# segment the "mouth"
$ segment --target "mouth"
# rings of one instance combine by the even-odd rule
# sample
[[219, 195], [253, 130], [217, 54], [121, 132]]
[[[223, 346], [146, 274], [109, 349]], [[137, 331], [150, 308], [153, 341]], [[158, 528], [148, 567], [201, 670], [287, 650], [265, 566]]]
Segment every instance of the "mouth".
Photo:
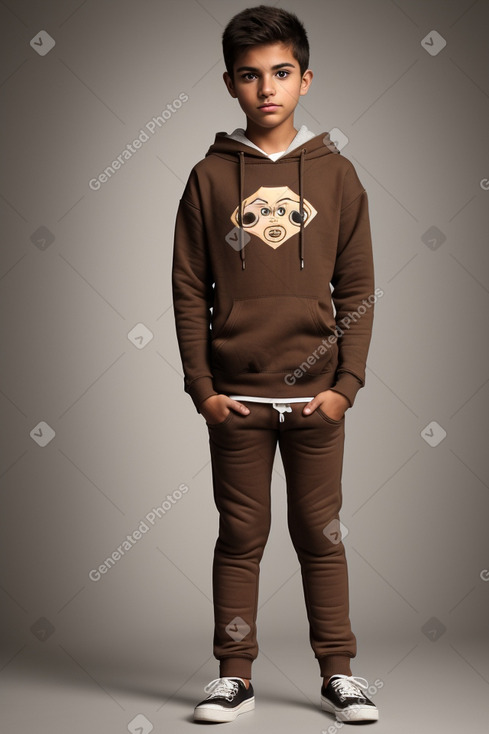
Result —
[[258, 109], [266, 111], [273, 111], [277, 110], [280, 106], [273, 103], [266, 103], [266, 104], [259, 106]]
[[264, 229], [263, 236], [264, 234], [264, 239], [270, 243], [278, 244], [285, 238], [287, 233], [285, 228], [283, 226], [279, 225], [272, 224]]

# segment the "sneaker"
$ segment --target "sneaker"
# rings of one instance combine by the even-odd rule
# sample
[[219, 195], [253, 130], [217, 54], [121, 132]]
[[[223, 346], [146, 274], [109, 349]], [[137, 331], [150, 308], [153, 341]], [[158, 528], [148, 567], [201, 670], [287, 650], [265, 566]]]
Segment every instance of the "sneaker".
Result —
[[368, 683], [364, 678], [342, 675], [333, 675], [326, 686], [321, 687], [321, 709], [333, 713], [338, 721], [349, 722], [376, 721], [379, 717], [378, 709], [373, 702], [364, 695], [362, 689], [367, 689]]
[[211, 681], [204, 689], [209, 695], [194, 708], [194, 721], [203, 721], [219, 723], [232, 721], [240, 714], [253, 710], [255, 706], [254, 692], [250, 681], [248, 690], [243, 680], [237, 677], [223, 677]]

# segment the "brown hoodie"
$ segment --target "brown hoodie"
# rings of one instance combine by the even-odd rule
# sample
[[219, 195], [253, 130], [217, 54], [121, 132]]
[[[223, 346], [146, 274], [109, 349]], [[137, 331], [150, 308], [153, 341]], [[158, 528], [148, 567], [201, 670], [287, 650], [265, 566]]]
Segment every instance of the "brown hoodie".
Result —
[[206, 398], [217, 393], [279, 398], [312, 396], [331, 387], [353, 403], [358, 389], [363, 386], [375, 303], [372, 251], [367, 196], [351, 162], [340, 154], [325, 132], [273, 162], [258, 150], [218, 133], [205, 158], [193, 168], [181, 199], [176, 220], [172, 282], [177, 335], [185, 378], [185, 387], [197, 409]]

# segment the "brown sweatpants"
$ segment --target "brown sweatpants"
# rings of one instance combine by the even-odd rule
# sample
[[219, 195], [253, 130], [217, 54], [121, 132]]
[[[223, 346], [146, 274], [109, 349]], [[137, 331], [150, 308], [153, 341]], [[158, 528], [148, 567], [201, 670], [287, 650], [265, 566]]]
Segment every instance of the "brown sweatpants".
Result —
[[249, 416], [242, 416], [231, 411], [223, 423], [208, 426], [212, 465], [214, 499], [219, 513], [219, 535], [215, 546], [213, 569], [214, 633], [214, 655], [220, 664], [220, 676], [251, 678], [252, 663], [258, 655], [256, 632], [259, 566], [270, 530], [270, 488], [273, 462], [278, 442], [286, 475], [288, 524], [291, 539], [300, 561], [305, 601], [310, 631], [310, 642], [323, 677], [338, 674], [351, 675], [350, 659], [356, 655], [356, 638], [352, 632], [349, 618], [348, 577], [344, 548], [338, 533], [339, 513], [342, 501], [341, 482], [344, 439], [344, 419], [335, 422], [319, 409], [307, 417], [302, 414], [304, 403], [293, 403], [281, 423], [278, 411], [269, 404], [242, 401], [251, 409]]

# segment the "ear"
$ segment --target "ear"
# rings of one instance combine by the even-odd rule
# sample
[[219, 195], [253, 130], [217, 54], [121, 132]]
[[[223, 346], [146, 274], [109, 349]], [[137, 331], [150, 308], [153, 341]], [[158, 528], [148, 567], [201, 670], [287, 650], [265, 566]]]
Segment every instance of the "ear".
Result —
[[301, 81], [300, 94], [301, 96], [306, 94], [312, 82], [313, 74], [312, 70], [308, 69], [304, 72]]
[[230, 95], [234, 98], [238, 98], [234, 88], [234, 84], [233, 80], [227, 71], [226, 70], [223, 74], [223, 79], [226, 86], [228, 90]]
[[234, 225], [238, 227], [239, 227], [239, 216], [238, 218], [239, 212], [239, 205], [234, 211], [231, 216], [230, 218]]

